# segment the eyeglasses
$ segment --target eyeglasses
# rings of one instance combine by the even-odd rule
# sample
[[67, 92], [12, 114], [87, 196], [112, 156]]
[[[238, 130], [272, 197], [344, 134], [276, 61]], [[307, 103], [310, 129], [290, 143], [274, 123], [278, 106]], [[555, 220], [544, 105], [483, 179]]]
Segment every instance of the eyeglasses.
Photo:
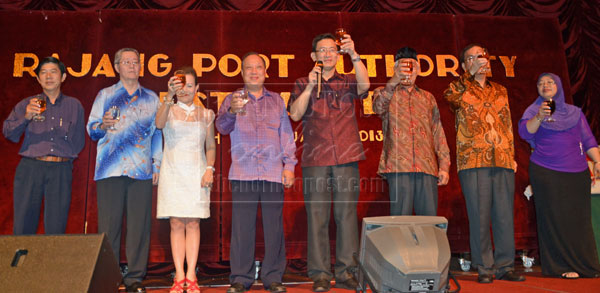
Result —
[[482, 55], [477, 55], [475, 56], [470, 56], [465, 59], [466, 62], [471, 62], [476, 59], [478, 58], [482, 58]]
[[540, 82], [536, 85], [539, 87], [543, 87], [545, 85], [552, 86], [556, 84], [554, 81], [548, 81], [546, 82]]
[[139, 61], [132, 61], [128, 60], [124, 60], [119, 63], [122, 65], [123, 65], [127, 66], [132, 65], [136, 66], [140, 64]]
[[323, 53], [321, 54], [328, 53], [336, 53], [338, 52], [337, 48], [330, 47], [332, 48], [321, 48], [316, 51], [319, 53]]

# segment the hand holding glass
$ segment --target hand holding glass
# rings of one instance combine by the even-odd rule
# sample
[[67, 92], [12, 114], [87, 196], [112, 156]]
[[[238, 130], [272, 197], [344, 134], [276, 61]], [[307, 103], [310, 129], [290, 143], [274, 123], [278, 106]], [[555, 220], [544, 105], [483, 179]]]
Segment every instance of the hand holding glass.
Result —
[[[349, 33], [343, 28], [339, 28], [335, 30], [334, 34], [336, 39], [335, 40], [336, 45], [340, 47], [341, 47], [343, 43], [342, 42], [344, 38], [344, 35]], [[342, 49], [341, 49], [337, 52], [340, 54], [344, 54], [346, 52]]]
[[489, 54], [486, 48], [482, 48], [483, 51], [481, 55], [478, 56], [478, 58], [481, 58], [486, 59], [487, 62], [481, 70], [482, 73], [487, 73], [489, 70]]
[[556, 121], [551, 115], [555, 112], [556, 108], [556, 104], [554, 100], [552, 99], [549, 100], [544, 102], [550, 107], [550, 116], [544, 121], [550, 122], [554, 122]]
[[[112, 119], [116, 119], [118, 122], [120, 119], [120, 110], [118, 106], [113, 105], [113, 106], [110, 107], [109, 111], [112, 116]], [[116, 130], [115, 125], [113, 124], [107, 129], [112, 130]]]
[[239, 98], [238, 97], [242, 99], [243, 105], [242, 107], [239, 111], [235, 112], [243, 116], [244, 115], [246, 114], [245, 107], [249, 100], [248, 99], [248, 94], [245, 89], [241, 88], [239, 88], [233, 93], [233, 97], [235, 98]]
[[33, 119], [33, 120], [37, 122], [41, 122], [45, 120], [45, 116], [41, 115], [46, 109], [46, 102], [45, 98], [41, 97], [37, 97], [39, 98], [36, 98], [36, 103], [38, 104], [40, 111], [40, 113], [38, 114], [34, 114]]
[[413, 71], [413, 63], [410, 61], [404, 61], [400, 64], [401, 66], [401, 71], [403, 74], [403, 76], [401, 82], [402, 85], [409, 85], [412, 83], [411, 80], [412, 75]]
[[[185, 94], [184, 88], [186, 84], [186, 78], [185, 74], [182, 70], [178, 70], [174, 72], [174, 74], [176, 77], [176, 79], [180, 81], [182, 86], [180, 90], [176, 93], [177, 96], [181, 96]], [[175, 95], [173, 98], [173, 101], [176, 105], [177, 101], [177, 97]]]

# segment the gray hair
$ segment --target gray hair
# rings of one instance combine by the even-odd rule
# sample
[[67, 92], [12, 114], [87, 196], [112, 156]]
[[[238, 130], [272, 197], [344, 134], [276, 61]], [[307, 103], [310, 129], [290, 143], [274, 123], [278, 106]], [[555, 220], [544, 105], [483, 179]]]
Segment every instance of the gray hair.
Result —
[[122, 53], [125, 52], [134, 52], [137, 56], [139, 62], [140, 60], [140, 55], [138, 51], [136, 49], [132, 48], [121, 48], [123, 49], [119, 49], [115, 54], [114, 63], [114, 65], [118, 65], [121, 61]]

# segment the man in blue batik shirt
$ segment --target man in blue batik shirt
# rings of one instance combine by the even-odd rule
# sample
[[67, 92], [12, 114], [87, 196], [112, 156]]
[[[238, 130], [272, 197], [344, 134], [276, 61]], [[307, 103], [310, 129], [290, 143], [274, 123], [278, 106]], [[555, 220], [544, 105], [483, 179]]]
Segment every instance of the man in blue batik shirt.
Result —
[[[152, 200], [152, 185], [158, 183], [159, 168], [162, 155], [162, 133], [155, 127], [155, 116], [159, 103], [159, 98], [154, 92], [141, 86], [138, 81], [140, 70], [140, 57], [137, 50], [130, 48], [123, 48], [116, 52], [114, 61], [115, 69], [119, 74], [120, 80], [117, 84], [103, 89], [98, 93], [92, 108], [87, 126], [87, 130], [92, 140], [97, 141], [97, 154], [94, 179], [97, 187], [98, 233], [106, 233], [118, 262], [120, 253], [121, 226], [124, 208], [127, 214], [126, 254], [128, 263], [128, 271], [123, 280], [128, 292], [146, 292], [141, 282], [145, 276], [149, 250]], [[113, 113], [112, 109], [119, 109], [118, 113]]]

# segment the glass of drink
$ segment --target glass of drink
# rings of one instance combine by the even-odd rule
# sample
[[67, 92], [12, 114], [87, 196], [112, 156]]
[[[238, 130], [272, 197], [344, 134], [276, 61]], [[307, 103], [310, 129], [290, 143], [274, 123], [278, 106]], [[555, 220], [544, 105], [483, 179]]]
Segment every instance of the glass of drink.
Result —
[[[343, 28], [339, 28], [335, 30], [334, 35], [336, 39], [335, 40], [336, 44], [341, 47], [342, 46], [342, 42], [344, 38], [344, 35], [349, 33]], [[345, 53], [344, 50], [340, 49], [338, 53], [340, 54], [344, 54]]]
[[233, 97], [240, 97], [242, 100], [244, 105], [237, 113], [243, 116], [244, 115], [246, 115], [245, 106], [248, 102], [249, 100], [247, 91], [243, 88], [239, 88], [233, 93]]
[[546, 101], [547, 104], [550, 108], [551, 113], [549, 117], [545, 120], [548, 122], [554, 122], [556, 121], [552, 116], [556, 109], [556, 104], [554, 100], [553, 99], [549, 99], [551, 100]]
[[404, 61], [401, 63], [402, 67], [406, 69], [406, 70], [401, 71], [406, 75], [402, 78], [402, 81], [401, 81], [403, 85], [410, 85], [411, 83], [411, 76], [413, 72], [413, 63], [410, 61]]
[[[112, 119], [116, 119], [118, 122], [120, 119], [120, 109], [118, 106], [114, 105], [109, 108], [109, 109], [111, 116], [112, 114]], [[116, 128], [114, 124], [109, 127], [110, 130], [116, 130]]]
[[33, 118], [34, 121], [41, 122], [45, 120], [45, 116], [41, 115], [46, 109], [46, 101], [44, 97], [38, 97], [37, 99], [36, 97], [36, 102], [39, 106], [40, 110], [40, 114], [35, 114]]
[[[180, 96], [185, 94], [183, 87], [185, 87], [186, 83], [186, 78], [185, 74], [182, 70], [178, 70], [174, 72], [174, 74], [178, 80], [182, 83], [182, 89], [178, 91], [177, 91], [176, 95]], [[173, 97], [173, 102], [176, 103], [177, 103], [177, 98], [175, 97]]]
[[483, 51], [481, 55], [478, 56], [478, 58], [483, 58], [487, 60], [487, 63], [483, 69], [482, 67], [482, 73], [487, 73], [489, 70], [489, 54], [486, 48], [482, 48]]

